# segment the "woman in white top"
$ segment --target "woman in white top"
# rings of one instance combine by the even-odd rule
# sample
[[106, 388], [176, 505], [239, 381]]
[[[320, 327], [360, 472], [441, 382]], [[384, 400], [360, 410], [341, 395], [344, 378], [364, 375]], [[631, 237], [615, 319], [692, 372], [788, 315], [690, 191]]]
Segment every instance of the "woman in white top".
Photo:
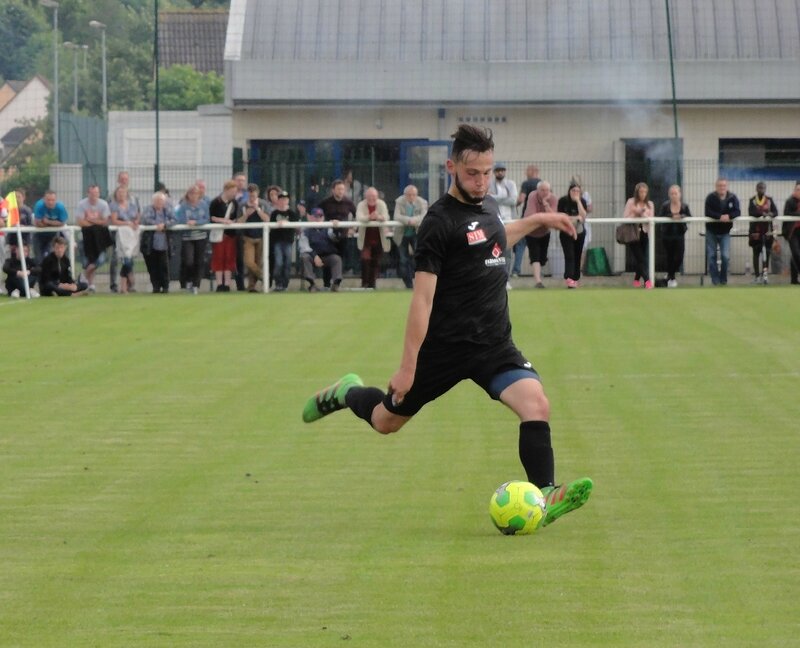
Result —
[[[648, 274], [648, 245], [649, 223], [639, 224], [639, 240], [627, 244], [633, 258], [635, 266], [634, 287], [641, 287], [643, 279], [645, 289], [653, 289], [653, 283]], [[629, 198], [626, 203], [624, 213], [624, 218], [650, 218], [654, 216], [654, 205], [649, 196], [649, 186], [642, 182], [635, 186], [633, 197]]]

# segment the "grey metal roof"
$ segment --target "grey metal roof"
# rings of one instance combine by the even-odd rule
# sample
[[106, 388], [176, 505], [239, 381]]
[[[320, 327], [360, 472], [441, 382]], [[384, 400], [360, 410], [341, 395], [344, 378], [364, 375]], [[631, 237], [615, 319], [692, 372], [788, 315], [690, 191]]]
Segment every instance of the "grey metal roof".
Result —
[[[470, 102], [521, 103], [577, 101], [666, 101], [670, 98], [669, 56], [665, 0], [293, 0], [232, 0], [225, 52], [227, 104], [233, 106], [359, 101], [367, 103], [447, 103]], [[691, 102], [768, 100], [800, 104], [800, 0], [669, 0], [679, 100]]]
[[227, 10], [178, 10], [159, 12], [159, 50], [160, 62], [163, 67], [180, 64], [193, 66], [197, 71], [205, 73], [212, 71], [223, 75], [223, 57], [228, 19]]
[[[249, 0], [247, 4], [241, 58], [261, 60], [414, 61], [575, 61], [660, 60], [668, 58], [665, 0], [293, 0]], [[800, 55], [800, 0], [670, 0], [675, 54], [678, 60], [797, 59]]]

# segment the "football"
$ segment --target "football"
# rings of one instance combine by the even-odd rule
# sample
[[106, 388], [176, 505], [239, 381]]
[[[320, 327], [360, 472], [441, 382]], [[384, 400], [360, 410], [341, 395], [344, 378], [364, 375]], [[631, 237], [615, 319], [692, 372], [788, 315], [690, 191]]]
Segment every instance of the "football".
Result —
[[546, 513], [546, 504], [542, 492], [534, 485], [528, 482], [520, 481], [510, 481], [501, 485], [492, 495], [489, 508], [491, 519], [499, 531], [505, 535], [525, 535], [534, 533], [542, 522]]

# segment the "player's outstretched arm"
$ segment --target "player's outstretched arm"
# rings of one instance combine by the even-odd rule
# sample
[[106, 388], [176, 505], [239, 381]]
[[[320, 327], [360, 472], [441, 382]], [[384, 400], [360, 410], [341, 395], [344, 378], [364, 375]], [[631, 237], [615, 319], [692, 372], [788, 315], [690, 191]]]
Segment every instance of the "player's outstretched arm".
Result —
[[556, 229], [565, 233], [577, 239], [577, 233], [574, 225], [569, 216], [563, 213], [549, 212], [538, 212], [510, 222], [505, 225], [507, 244], [507, 248], [511, 248], [515, 244], [521, 239], [535, 230], [544, 227], [551, 229]]
[[396, 402], [400, 404], [413, 383], [416, 367], [418, 353], [427, 333], [430, 315], [437, 282], [437, 275], [431, 273], [418, 271], [415, 275], [415, 282], [407, 320], [402, 358], [400, 368], [389, 381], [389, 390], [393, 395]]

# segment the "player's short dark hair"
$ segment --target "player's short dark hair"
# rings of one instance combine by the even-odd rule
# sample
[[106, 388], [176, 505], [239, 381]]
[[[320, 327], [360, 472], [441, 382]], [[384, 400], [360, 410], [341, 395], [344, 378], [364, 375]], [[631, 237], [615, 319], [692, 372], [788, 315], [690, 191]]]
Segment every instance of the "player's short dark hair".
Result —
[[456, 132], [451, 135], [454, 140], [452, 148], [451, 159], [457, 161], [462, 159], [465, 152], [469, 151], [479, 153], [483, 153], [494, 149], [493, 133], [491, 129], [467, 124], [460, 124]]

